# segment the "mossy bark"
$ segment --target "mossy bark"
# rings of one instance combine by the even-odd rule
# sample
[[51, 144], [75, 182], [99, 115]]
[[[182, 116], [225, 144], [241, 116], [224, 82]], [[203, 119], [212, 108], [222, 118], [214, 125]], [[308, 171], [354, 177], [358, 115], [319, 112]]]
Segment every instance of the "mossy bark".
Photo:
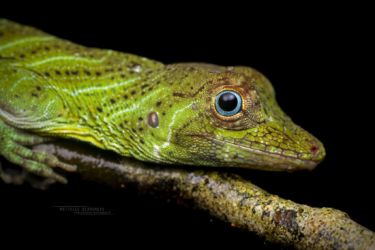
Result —
[[192, 201], [195, 206], [201, 209], [209, 211], [210, 214], [231, 224], [257, 234], [267, 240], [293, 246], [299, 249], [375, 249], [375, 233], [351, 220], [347, 214], [338, 210], [330, 208], [315, 208], [283, 199], [275, 195], [270, 194], [237, 175], [214, 171], [204, 170], [190, 171], [186, 169], [168, 166], [160, 166], [141, 162], [133, 159], [123, 158], [111, 153], [89, 149], [76, 144], [62, 142], [60, 143], [47, 143], [36, 147], [53, 153], [66, 162], [73, 163], [78, 166], [78, 173], [85, 178], [104, 183], [119, 188], [131, 186], [142, 192], [155, 192], [167, 194], [171, 197]]

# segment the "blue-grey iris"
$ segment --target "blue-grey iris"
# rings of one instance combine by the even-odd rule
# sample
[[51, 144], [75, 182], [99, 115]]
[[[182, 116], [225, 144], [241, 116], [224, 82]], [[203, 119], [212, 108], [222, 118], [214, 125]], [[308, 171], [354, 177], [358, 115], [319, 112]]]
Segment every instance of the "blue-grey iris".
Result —
[[242, 99], [241, 97], [237, 92], [229, 90], [225, 90], [225, 91], [220, 92], [217, 96], [215, 100], [215, 106], [217, 111], [220, 115], [227, 116], [231, 116], [235, 115], [241, 111], [242, 103]]

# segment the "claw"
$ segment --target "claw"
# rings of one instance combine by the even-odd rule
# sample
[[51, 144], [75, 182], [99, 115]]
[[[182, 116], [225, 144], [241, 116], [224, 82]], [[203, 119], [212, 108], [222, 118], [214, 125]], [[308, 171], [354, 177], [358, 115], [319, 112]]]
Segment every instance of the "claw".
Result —
[[73, 172], [77, 171], [77, 166], [64, 163], [59, 161], [58, 163], [57, 161], [56, 167], [58, 167], [64, 170], [69, 172]]

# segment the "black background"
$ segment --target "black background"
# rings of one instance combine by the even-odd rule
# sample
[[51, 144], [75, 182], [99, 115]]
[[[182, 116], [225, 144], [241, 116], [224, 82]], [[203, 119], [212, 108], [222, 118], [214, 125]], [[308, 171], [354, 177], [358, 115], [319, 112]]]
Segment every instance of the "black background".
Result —
[[[205, 7], [195, 4], [184, 4], [157, 9], [146, 3], [142, 6], [125, 5], [112, 7], [103, 3], [94, 10], [89, 5], [77, 12], [71, 5], [59, 12], [55, 9], [47, 11], [4, 12], [2, 16], [18, 22], [37, 27], [57, 36], [84, 45], [117, 50], [141, 55], [167, 63], [195, 61], [226, 65], [241, 65], [252, 66], [265, 74], [274, 85], [279, 103], [295, 122], [319, 138], [326, 145], [327, 158], [313, 172], [285, 173], [276, 173], [253, 171], [243, 171], [244, 176], [269, 192], [297, 202], [319, 207], [333, 207], [347, 212], [351, 218], [370, 229], [375, 230], [374, 203], [374, 179], [373, 92], [373, 45], [370, 36], [374, 29], [365, 10], [352, 6], [269, 6], [262, 8], [252, 5], [222, 5], [218, 3]], [[34, 190], [27, 186], [11, 186], [0, 183], [0, 217], [6, 218], [27, 217], [41, 218], [72, 217], [76, 220], [83, 220], [82, 216], [75, 216], [57, 211], [55, 205], [85, 205], [104, 208], [114, 215], [105, 219], [119, 224], [125, 240], [141, 235], [145, 240], [153, 236], [166, 241], [173, 237], [182, 243], [203, 241], [215, 247], [228, 242], [231, 246], [273, 247], [261, 239], [211, 218], [207, 214], [168, 202], [127, 192], [114, 191], [110, 188], [73, 177], [68, 186], [56, 185], [46, 192]], [[103, 217], [92, 217], [88, 220], [103, 220]], [[106, 230], [97, 228], [101, 232]]]

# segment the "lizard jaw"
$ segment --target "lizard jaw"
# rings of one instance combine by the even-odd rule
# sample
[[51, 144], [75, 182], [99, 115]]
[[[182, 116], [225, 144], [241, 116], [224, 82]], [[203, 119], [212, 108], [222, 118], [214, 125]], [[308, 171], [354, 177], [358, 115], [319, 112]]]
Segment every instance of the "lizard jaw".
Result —
[[234, 147], [240, 151], [249, 153], [247, 157], [238, 158], [233, 160], [232, 163], [237, 164], [241, 167], [263, 170], [276, 171], [284, 171], [307, 170], [313, 170], [323, 159], [325, 154], [324, 152], [324, 148], [320, 147], [320, 155], [324, 155], [318, 159], [314, 159], [308, 160], [299, 158], [295, 156], [290, 156], [279, 153], [256, 149], [250, 147], [235, 143], [223, 140], [219, 140], [215, 138], [210, 138], [211, 140], [221, 144]]
[[[204, 140], [212, 145], [211, 149], [207, 149], [193, 153], [192, 159], [197, 158], [201, 158], [203, 161], [202, 165], [208, 165], [226, 167], [237, 167], [270, 171], [286, 171], [309, 170], [313, 170], [324, 158], [325, 154], [325, 150], [322, 144], [316, 139], [311, 145], [311, 149], [301, 154], [291, 155], [283, 154], [283, 151], [279, 148], [278, 152], [274, 152], [263, 149], [259, 149], [252, 147], [251, 143], [242, 141], [242, 142], [229, 140], [223, 137], [219, 138], [206, 133], [189, 133], [188, 137], [197, 137], [201, 140]], [[198, 156], [202, 153], [202, 158]], [[206, 154], [210, 155], [206, 159]]]
[[293, 156], [284, 154], [283, 151], [275, 152], [253, 148], [251, 145], [232, 142], [224, 139], [219, 139], [211, 137], [209, 140], [216, 144], [219, 144], [228, 150], [237, 151], [235, 159], [223, 159], [229, 161], [242, 167], [256, 169], [274, 171], [284, 171], [307, 170], [312, 170], [325, 158], [325, 150], [322, 144], [318, 140], [312, 145], [310, 151], [303, 154]]

